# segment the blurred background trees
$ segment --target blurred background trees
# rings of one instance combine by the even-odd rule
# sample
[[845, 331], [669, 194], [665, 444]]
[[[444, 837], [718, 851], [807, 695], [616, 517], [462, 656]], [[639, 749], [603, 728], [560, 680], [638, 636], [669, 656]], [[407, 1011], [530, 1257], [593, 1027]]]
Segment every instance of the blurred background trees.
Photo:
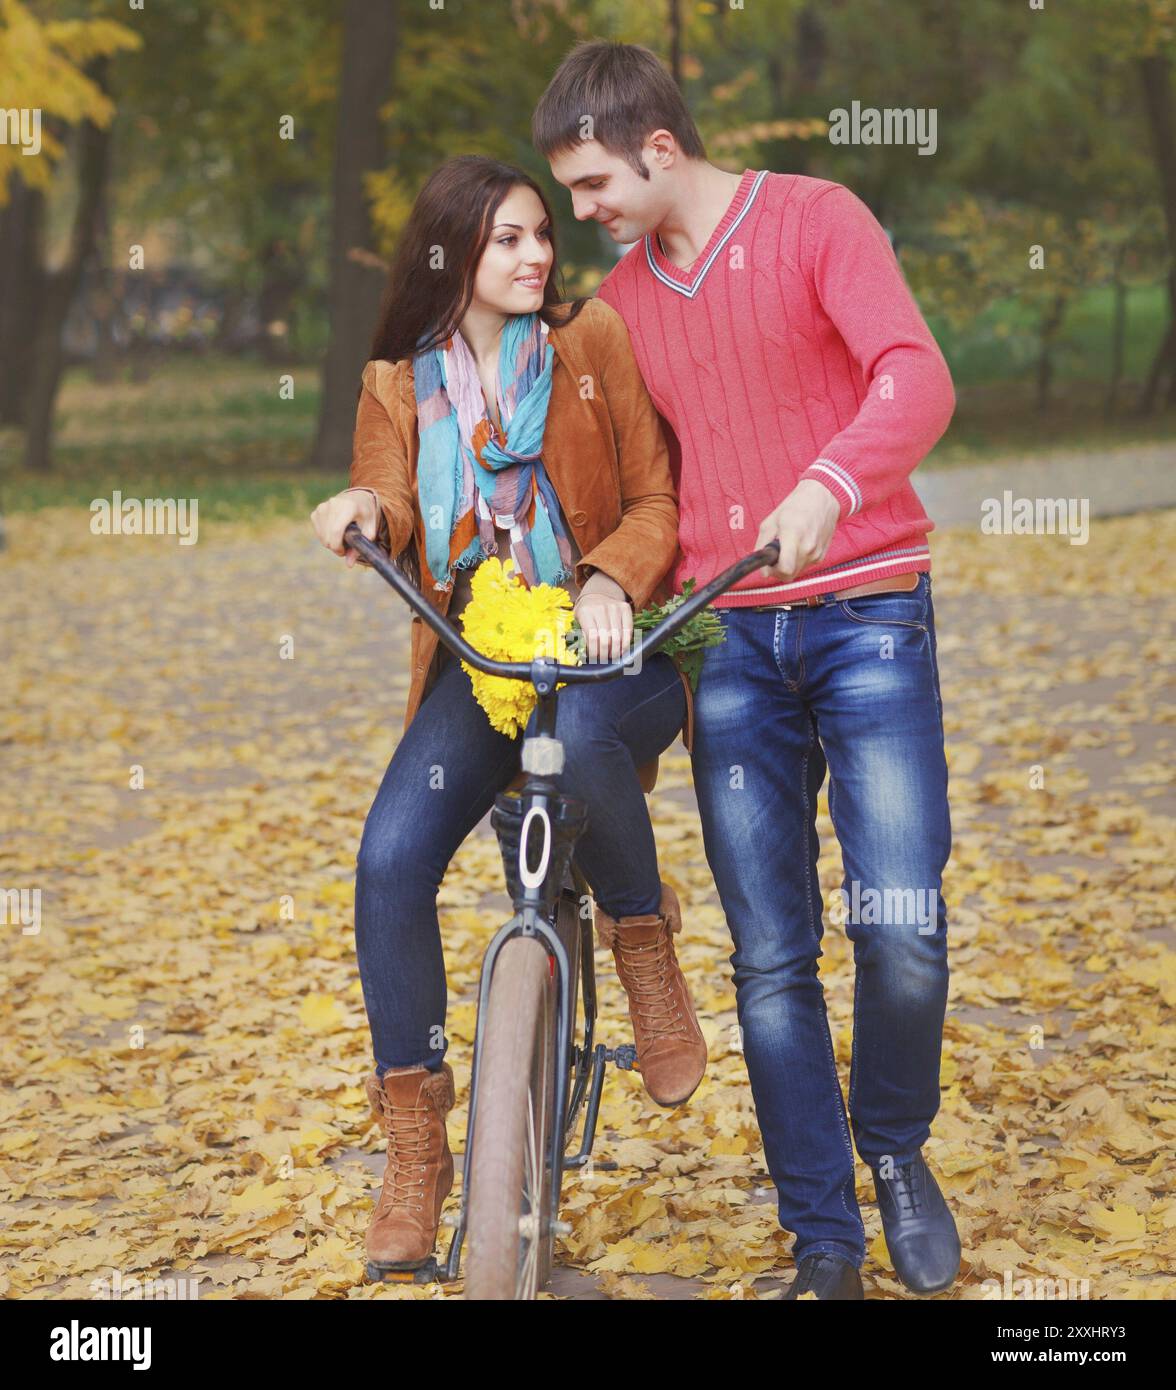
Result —
[[[1067, 443], [1169, 436], [1176, 413], [1176, 130], [1171, 87], [1176, 0], [1075, 0], [1038, 9], [992, 0], [957, 7], [926, 0], [652, 0], [638, 7], [625, 0], [443, 0], [341, 0], [305, 7], [269, 0], [131, 8], [121, 0], [0, 0], [0, 109], [42, 111], [41, 153], [22, 155], [13, 125], [0, 149], [0, 477], [6, 494], [35, 504], [93, 486], [105, 467], [218, 477], [250, 498], [284, 497], [347, 473], [358, 373], [367, 355], [387, 262], [416, 191], [435, 164], [457, 152], [487, 152], [525, 167], [551, 192], [568, 293], [591, 293], [617, 252], [594, 224], [580, 224], [529, 142], [530, 112], [556, 65], [577, 38], [605, 36], [648, 44], [675, 70], [715, 163], [832, 178], [853, 188], [881, 219], [951, 364], [961, 395], [956, 424], [936, 455], [946, 460]], [[909, 146], [831, 145], [828, 114], [857, 100], [864, 107], [935, 108], [939, 148], [930, 158]]]

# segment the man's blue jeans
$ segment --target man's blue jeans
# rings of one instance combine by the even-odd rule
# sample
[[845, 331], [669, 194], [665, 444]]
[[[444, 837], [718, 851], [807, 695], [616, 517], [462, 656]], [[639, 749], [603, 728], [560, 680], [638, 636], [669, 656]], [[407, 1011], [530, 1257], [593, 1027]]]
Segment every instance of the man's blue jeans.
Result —
[[[794, 1259], [825, 1250], [864, 1263], [864, 1228], [857, 1204], [850, 1127], [860, 1155], [870, 1165], [907, 1162], [925, 1143], [939, 1103], [939, 1067], [948, 982], [946, 910], [939, 888], [952, 843], [930, 575], [908, 593], [881, 593], [809, 607], [723, 610], [727, 641], [707, 652], [695, 700], [693, 771], [708, 858], [735, 948], [731, 960], [747, 1068], [782, 1227], [795, 1233]], [[835, 919], [846, 924], [855, 960], [853, 1043], [847, 1120], [818, 973], [823, 922], [817, 868], [816, 804], [826, 770], [830, 773], [829, 807], [846, 869]]]
[[[521, 741], [496, 732], [475, 700], [469, 676], [446, 651], [438, 678], [396, 748], [367, 817], [357, 856], [355, 930], [358, 965], [379, 1076], [390, 1067], [423, 1064], [440, 1069], [449, 1045], [444, 1033], [447, 985], [436, 899], [442, 879], [453, 855], [520, 769]], [[657, 912], [662, 889], [653, 830], [636, 769], [660, 754], [677, 738], [685, 717], [685, 695], [676, 666], [661, 653], [645, 661], [641, 670], [598, 685], [565, 686], [558, 692], [556, 731], [565, 749], [565, 767], [557, 782], [564, 793], [587, 803], [589, 823], [576, 848], [576, 860], [602, 909], [614, 917]]]

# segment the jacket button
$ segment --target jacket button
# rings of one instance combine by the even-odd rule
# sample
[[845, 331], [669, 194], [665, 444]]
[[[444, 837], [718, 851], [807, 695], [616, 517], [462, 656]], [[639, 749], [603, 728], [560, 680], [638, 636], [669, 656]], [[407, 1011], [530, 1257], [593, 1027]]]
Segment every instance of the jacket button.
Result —
[[574, 510], [569, 518], [573, 525], [582, 526], [587, 523], [587, 516], [585, 512], [581, 510]]

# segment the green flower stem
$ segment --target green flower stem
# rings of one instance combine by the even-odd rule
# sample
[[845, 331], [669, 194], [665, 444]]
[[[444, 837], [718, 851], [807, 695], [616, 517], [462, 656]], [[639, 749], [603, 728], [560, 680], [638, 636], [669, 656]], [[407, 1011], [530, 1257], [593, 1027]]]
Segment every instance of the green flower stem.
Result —
[[[690, 681], [691, 690], [696, 690], [705, 650], [721, 644], [726, 638], [720, 614], [709, 604], [659, 649], [673, 658]], [[650, 605], [634, 615], [634, 629], [640, 631], [651, 630], [679, 607], [695, 588], [695, 580], [691, 578], [684, 582], [682, 595], [676, 595], [661, 605]], [[582, 661], [585, 655], [585, 640], [578, 623], [574, 620], [566, 640], [568, 647], [576, 652]]]

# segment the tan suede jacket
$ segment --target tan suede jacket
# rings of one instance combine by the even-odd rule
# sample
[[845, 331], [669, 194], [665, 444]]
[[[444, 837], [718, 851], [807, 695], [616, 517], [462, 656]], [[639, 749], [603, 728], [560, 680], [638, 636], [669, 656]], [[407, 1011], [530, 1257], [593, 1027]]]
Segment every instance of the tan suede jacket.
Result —
[[[580, 586], [598, 568], [623, 587], [635, 611], [671, 597], [667, 574], [677, 555], [678, 504], [661, 423], [640, 375], [625, 324], [617, 312], [600, 300], [591, 298], [569, 324], [549, 330], [554, 353], [553, 380], [544, 437], [543, 462], [581, 553], [574, 577]], [[395, 557], [411, 546], [423, 547], [424, 532], [416, 483], [419, 442], [411, 361], [371, 360], [363, 370], [349, 483], [375, 492], [383, 517], [380, 542]], [[412, 619], [411, 676], [404, 727], [408, 727], [436, 676], [439, 639], [418, 616]], [[689, 749], [692, 736], [692, 701], [688, 681], [683, 674], [688, 707], [683, 736]], [[448, 609], [451, 593], [435, 591], [425, 595], [444, 614]]]

